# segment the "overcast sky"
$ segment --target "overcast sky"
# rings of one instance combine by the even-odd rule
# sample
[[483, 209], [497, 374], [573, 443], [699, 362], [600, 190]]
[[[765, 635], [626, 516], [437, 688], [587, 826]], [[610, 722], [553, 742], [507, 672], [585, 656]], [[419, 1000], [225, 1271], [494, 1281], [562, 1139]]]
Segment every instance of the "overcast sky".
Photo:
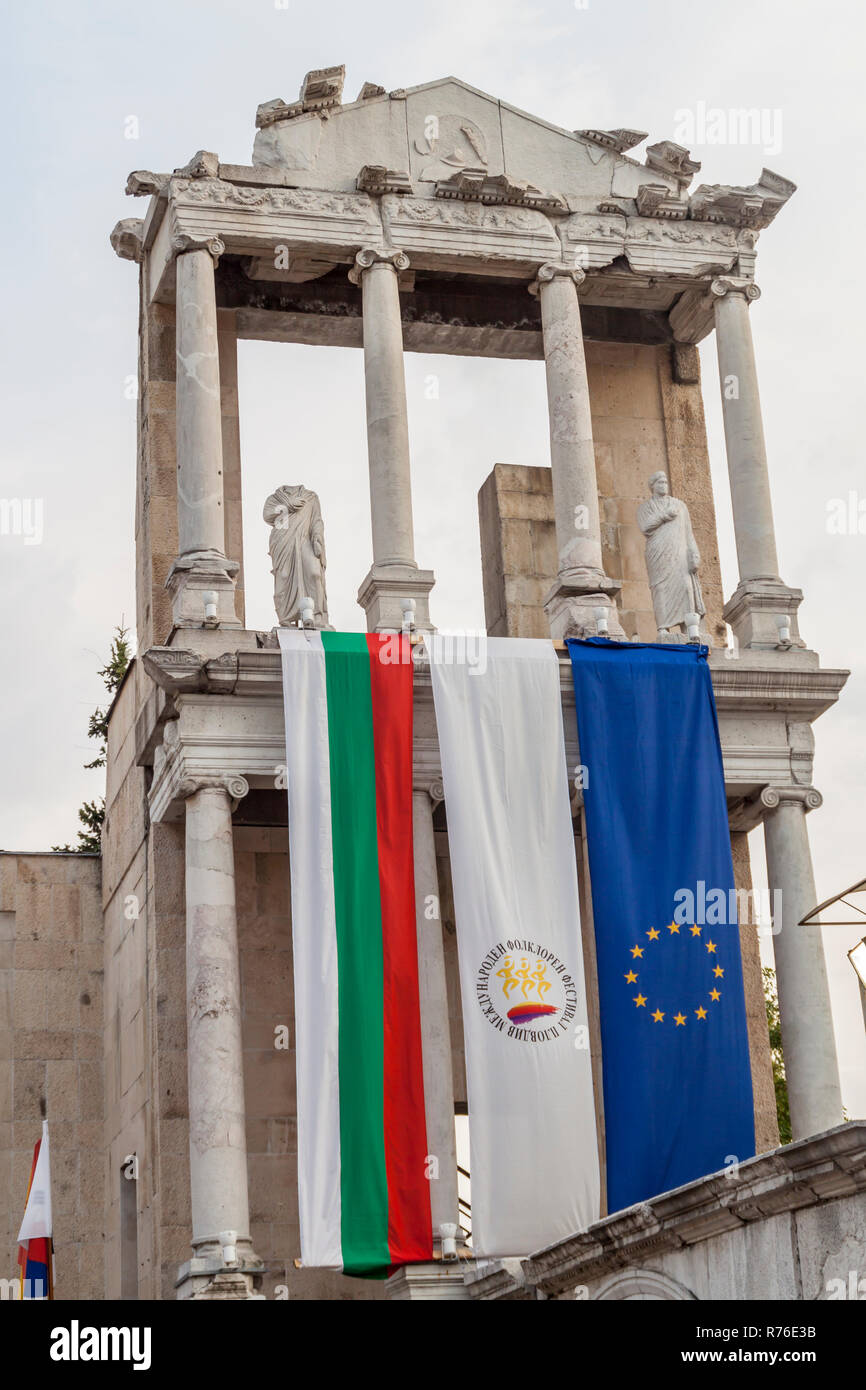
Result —
[[[134, 623], [133, 554], [136, 407], [127, 387], [136, 370], [136, 268], [113, 257], [107, 238], [116, 220], [144, 212], [122, 193], [130, 169], [172, 170], [202, 147], [233, 163], [250, 163], [256, 105], [276, 96], [294, 100], [306, 70], [346, 62], [348, 101], [367, 79], [393, 90], [452, 75], [563, 127], [646, 128], [652, 140], [677, 137], [685, 112], [759, 107], [767, 125], [759, 143], [693, 143], [703, 182], [751, 183], [765, 164], [799, 184], [799, 192], [760, 241], [757, 277], [764, 295], [752, 309], [783, 579], [805, 591], [800, 630], [826, 666], [852, 669], [841, 703], [818, 722], [815, 779], [825, 806], [809, 817], [819, 899], [866, 875], [862, 781], [864, 693], [863, 617], [866, 535], [829, 532], [828, 505], [854, 492], [866, 500], [861, 439], [863, 278], [858, 268], [864, 182], [853, 164], [863, 135], [862, 8], [858, 3], [732, 0], [722, 6], [683, 0], [541, 0], [438, 0], [433, 4], [309, 4], [289, 0], [152, 0], [146, 5], [45, 2], [15, 9], [6, 19], [4, 285], [2, 498], [41, 499], [45, 528], [41, 544], [0, 535], [3, 787], [0, 847], [39, 850], [75, 838], [77, 805], [102, 793], [101, 773], [82, 770], [95, 751], [86, 739], [87, 716], [103, 695], [97, 675], [115, 623]], [[246, 343], [240, 354], [248, 627], [274, 625], [262, 501], [277, 483], [302, 481], [320, 492], [327, 534], [331, 617], [338, 626], [361, 629], [355, 593], [370, 559], [361, 353], [355, 351]], [[476, 494], [494, 462], [547, 464], [546, 408], [542, 365], [406, 355], [418, 560], [437, 570], [432, 616], [442, 627], [483, 624]], [[838, 928], [825, 934], [848, 1110], [866, 1116], [866, 1051], [855, 978], [844, 955], [858, 933]], [[702, 348], [709, 435], [726, 594], [736, 575], [713, 340]], [[764, 875], [761, 832], [752, 838], [754, 876]]]

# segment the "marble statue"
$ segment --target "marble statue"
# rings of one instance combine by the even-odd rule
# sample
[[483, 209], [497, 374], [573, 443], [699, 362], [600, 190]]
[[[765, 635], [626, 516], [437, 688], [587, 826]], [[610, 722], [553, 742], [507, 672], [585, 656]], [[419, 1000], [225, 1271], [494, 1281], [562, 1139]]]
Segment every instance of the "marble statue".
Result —
[[301, 485], [282, 485], [268, 497], [263, 510], [264, 521], [271, 526], [269, 546], [274, 578], [274, 600], [276, 612], [281, 626], [295, 625], [301, 616], [301, 603], [304, 598], [312, 599], [314, 626], [319, 629], [329, 629], [325, 577], [326, 562], [323, 524], [318, 495]]
[[637, 521], [646, 538], [646, 563], [651, 590], [656, 624], [660, 635], [667, 635], [681, 624], [685, 628], [687, 615], [696, 614], [702, 619], [705, 609], [698, 574], [700, 556], [693, 533], [687, 504], [670, 496], [668, 479], [664, 472], [655, 472], [649, 480], [650, 498], [638, 506]]

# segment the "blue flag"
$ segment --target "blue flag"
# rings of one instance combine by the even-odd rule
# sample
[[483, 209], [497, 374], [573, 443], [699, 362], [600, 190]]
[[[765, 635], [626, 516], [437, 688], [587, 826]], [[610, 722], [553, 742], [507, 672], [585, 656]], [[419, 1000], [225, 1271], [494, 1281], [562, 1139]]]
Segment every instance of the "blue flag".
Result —
[[567, 642], [572, 664], [583, 780], [600, 1002], [608, 1209], [610, 1213], [754, 1155], [753, 1101], [734, 882], [719, 736], [706, 647], [638, 644], [591, 639]]

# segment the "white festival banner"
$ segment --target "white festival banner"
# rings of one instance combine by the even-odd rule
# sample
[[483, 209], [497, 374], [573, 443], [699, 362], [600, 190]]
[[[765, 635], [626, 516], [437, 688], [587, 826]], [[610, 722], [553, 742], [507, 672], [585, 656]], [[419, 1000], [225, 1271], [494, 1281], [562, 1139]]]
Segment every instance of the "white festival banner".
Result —
[[574, 844], [562, 717], [558, 658], [551, 641], [488, 638], [485, 667], [455, 660], [447, 638], [427, 637], [443, 776], [458, 944], [468, 1091], [473, 1248], [478, 1256], [522, 1256], [586, 1227], [599, 1216], [600, 1185]]

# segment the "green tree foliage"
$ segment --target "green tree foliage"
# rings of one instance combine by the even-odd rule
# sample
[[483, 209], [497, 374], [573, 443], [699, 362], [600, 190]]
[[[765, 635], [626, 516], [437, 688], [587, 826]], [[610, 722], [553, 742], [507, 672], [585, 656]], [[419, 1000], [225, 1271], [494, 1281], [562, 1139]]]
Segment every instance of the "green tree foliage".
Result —
[[792, 1136], [789, 1102], [782, 1046], [779, 1005], [775, 971], [769, 967], [763, 967], [762, 972], [776, 1101], [778, 1126], [781, 1144], [791, 1143]]
[[[77, 845], [51, 846], [54, 851], [85, 853], [99, 853], [101, 849], [101, 834], [105, 813], [104, 797], [96, 801], [85, 801], [78, 811], [78, 818], [83, 828], [78, 831], [78, 841]], [[131, 660], [131, 651], [128, 631], [122, 624], [115, 628], [107, 661], [98, 673], [102, 678], [107, 692], [112, 696], [116, 693]], [[105, 709], [97, 708], [90, 716], [88, 726], [88, 737], [99, 742], [98, 756], [84, 766], [87, 770], [105, 767], [107, 759], [107, 737], [110, 703]]]

